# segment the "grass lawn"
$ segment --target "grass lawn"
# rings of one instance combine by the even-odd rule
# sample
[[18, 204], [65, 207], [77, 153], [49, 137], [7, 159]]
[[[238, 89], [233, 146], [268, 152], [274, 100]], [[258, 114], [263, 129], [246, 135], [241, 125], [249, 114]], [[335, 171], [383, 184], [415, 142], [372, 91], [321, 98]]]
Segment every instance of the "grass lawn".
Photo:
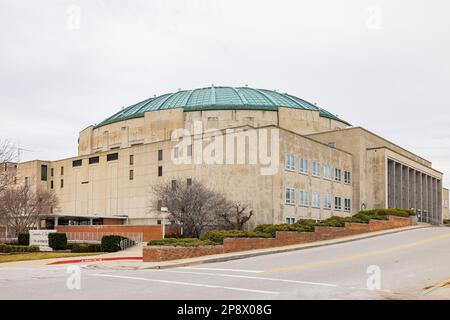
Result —
[[31, 260], [36, 260], [56, 258], [75, 257], [85, 256], [98, 255], [103, 254], [99, 252], [91, 253], [82, 253], [60, 252], [62, 253], [54, 252], [36, 252], [34, 253], [22, 253], [4, 254], [0, 254], [0, 263], [11, 262]]

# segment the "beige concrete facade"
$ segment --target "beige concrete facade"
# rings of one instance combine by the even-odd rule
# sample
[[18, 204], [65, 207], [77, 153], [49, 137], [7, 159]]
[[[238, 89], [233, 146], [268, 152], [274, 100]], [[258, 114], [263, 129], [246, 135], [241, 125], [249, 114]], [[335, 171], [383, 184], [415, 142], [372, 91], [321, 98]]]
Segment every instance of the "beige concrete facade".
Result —
[[443, 188], [443, 194], [442, 192], [443, 198], [442, 205], [443, 219], [449, 220], [450, 218], [450, 214], [449, 193], [449, 189], [447, 188]]
[[[161, 181], [196, 179], [223, 193], [230, 199], [250, 206], [256, 214], [249, 227], [262, 223], [284, 223], [306, 218], [324, 219], [332, 215], [348, 215], [356, 213], [362, 208], [379, 208], [389, 206], [389, 164], [393, 161], [432, 178], [434, 197], [442, 191], [442, 174], [431, 167], [431, 163], [361, 128], [348, 128], [345, 123], [319, 116], [319, 112], [280, 107], [277, 111], [251, 110], [215, 110], [186, 112], [181, 108], [147, 112], [144, 117], [136, 118], [110, 124], [100, 127], [91, 126], [80, 132], [77, 157], [55, 161], [34, 161], [18, 164], [18, 179], [35, 187], [54, 190], [60, 201], [60, 207], [55, 209], [55, 213], [64, 216], [100, 216], [104, 217], [127, 216], [129, 224], [156, 224], [160, 217], [150, 190], [152, 185]], [[178, 141], [172, 141], [171, 136], [175, 129], [185, 128], [192, 133], [193, 143], [192, 159], [202, 150], [197, 150], [194, 142], [200, 138], [195, 133], [195, 122], [200, 124], [212, 135], [226, 140], [230, 129], [240, 132], [255, 132], [258, 143], [263, 133], [277, 130], [279, 168], [275, 174], [263, 175], [260, 171], [268, 166], [260, 163], [207, 164], [203, 163], [177, 164], [170, 158]], [[443, 204], [439, 201], [428, 204], [437, 217]], [[250, 137], [245, 143], [245, 151], [248, 159], [250, 152]], [[408, 198], [401, 206], [409, 208], [413, 198]], [[209, 140], [202, 140], [201, 148], [205, 148]], [[269, 145], [274, 142], [269, 134]], [[293, 165], [286, 165], [287, 158]], [[236, 154], [243, 151], [236, 149]]]

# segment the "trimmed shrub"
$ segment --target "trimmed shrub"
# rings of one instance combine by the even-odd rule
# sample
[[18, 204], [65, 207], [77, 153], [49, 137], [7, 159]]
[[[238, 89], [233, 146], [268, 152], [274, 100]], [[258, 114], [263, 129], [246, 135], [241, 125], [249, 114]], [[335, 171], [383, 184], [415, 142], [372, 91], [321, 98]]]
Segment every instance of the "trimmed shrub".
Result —
[[361, 213], [369, 215], [373, 214], [378, 215], [389, 215], [403, 217], [415, 216], [416, 214], [417, 213], [413, 210], [401, 209], [395, 208], [387, 208], [383, 209], [377, 209], [361, 211], [358, 213]]
[[444, 219], [443, 222], [444, 225], [450, 225], [450, 219]]
[[0, 244], [0, 253], [24, 253], [35, 252], [39, 252], [39, 247], [35, 246], [30, 246], [14, 245], [10, 245]]
[[255, 231], [232, 230], [213, 230], [207, 232], [200, 237], [201, 240], [209, 240], [217, 244], [223, 244], [224, 238], [241, 237], [258, 238], [272, 238], [272, 234]]
[[49, 247], [50, 247], [54, 250], [66, 250], [67, 248], [67, 238], [65, 233], [49, 233], [48, 237], [49, 243]]
[[70, 247], [68, 245], [68, 249], [70, 248], [71, 252], [81, 253], [86, 252], [88, 253], [93, 252], [102, 252], [102, 249], [101, 244], [70, 244]]
[[300, 220], [292, 224], [276, 224], [278, 225], [266, 224], [259, 225], [253, 230], [256, 232], [268, 233], [275, 237], [277, 231], [286, 231], [309, 232], [314, 232], [316, 224], [316, 220], [305, 219], [307, 220]]
[[342, 227], [345, 227], [345, 223], [348, 222], [354, 222], [351, 217], [345, 217], [333, 216], [329, 218], [322, 221], [317, 224], [319, 226]]
[[29, 233], [20, 233], [18, 236], [18, 244], [21, 245], [28, 246], [29, 244]]
[[123, 241], [127, 240], [131, 242], [132, 245], [135, 242], [125, 237], [120, 236], [116, 235], [106, 235], [108, 236], [103, 236], [101, 240], [101, 250], [104, 252], [116, 252], [122, 250], [120, 245], [122, 240]]
[[212, 245], [216, 245], [218, 244], [210, 240], [202, 240], [195, 238], [167, 238], [163, 240], [152, 240], [148, 242], [149, 247], [150, 246], [160, 246], [191, 247], [208, 246]]

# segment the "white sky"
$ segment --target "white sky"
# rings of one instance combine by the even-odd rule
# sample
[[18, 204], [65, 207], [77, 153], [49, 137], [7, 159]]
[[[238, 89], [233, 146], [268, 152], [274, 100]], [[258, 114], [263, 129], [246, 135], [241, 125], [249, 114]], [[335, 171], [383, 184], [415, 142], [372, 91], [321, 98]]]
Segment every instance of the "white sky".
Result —
[[[78, 133], [90, 124], [98, 123], [120, 109], [157, 94], [212, 85], [249, 86], [287, 92], [315, 103], [355, 125], [360, 125], [432, 161], [435, 168], [446, 173], [450, 173], [450, 61], [450, 2], [446, 0], [412, 1], [319, 0], [313, 1], [222, 1], [206, 0], [176, 1], [164, 0], [128, 1], [0, 0], [0, 139], [9, 139], [32, 151], [22, 153], [22, 160], [40, 159], [53, 160], [76, 155]], [[77, 29], [76, 8], [80, 8], [80, 25]], [[450, 186], [450, 179], [446, 176], [445, 185]]]

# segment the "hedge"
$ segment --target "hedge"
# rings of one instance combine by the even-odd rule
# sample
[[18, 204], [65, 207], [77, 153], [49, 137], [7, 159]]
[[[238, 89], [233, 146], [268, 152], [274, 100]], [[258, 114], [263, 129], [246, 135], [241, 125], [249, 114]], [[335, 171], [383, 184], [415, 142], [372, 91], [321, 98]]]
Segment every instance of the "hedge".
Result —
[[277, 231], [286, 231], [309, 232], [314, 232], [314, 228], [317, 221], [308, 219], [309, 220], [300, 220], [293, 224], [278, 224], [274, 225], [270, 224], [263, 224], [256, 227], [253, 231], [260, 232], [270, 234], [275, 237]]
[[266, 233], [255, 231], [229, 230], [213, 230], [207, 232], [200, 237], [201, 240], [208, 240], [213, 242], [217, 244], [223, 244], [224, 238], [243, 237], [254, 238], [270, 238], [273, 236], [269, 233]]
[[116, 252], [122, 250], [121, 246], [120, 245], [122, 241], [127, 240], [132, 242], [130, 243], [134, 245], [134, 241], [131, 240], [125, 237], [120, 236], [116, 235], [106, 235], [108, 236], [103, 236], [101, 240], [101, 250], [104, 252]]
[[396, 208], [386, 208], [384, 209], [377, 209], [361, 211], [359, 213], [371, 214], [382, 215], [389, 215], [403, 217], [415, 216], [416, 212], [413, 210], [402, 209]]
[[50, 247], [54, 250], [66, 250], [67, 248], [67, 238], [65, 233], [49, 233], [48, 237], [49, 243], [49, 247]]
[[202, 240], [195, 238], [167, 238], [163, 240], [152, 240], [148, 242], [149, 247], [150, 246], [165, 246], [186, 247], [192, 247], [205, 246], [216, 245], [218, 244], [210, 240]]
[[81, 253], [86, 252], [102, 252], [102, 249], [101, 244], [71, 244], [66, 247], [71, 250], [71, 252]]
[[444, 225], [450, 225], [450, 219], [444, 219], [443, 222]]
[[28, 246], [29, 244], [29, 233], [20, 233], [18, 236], [18, 244], [21, 245]]
[[39, 247], [35, 246], [28, 246], [16, 245], [12, 245], [0, 244], [0, 253], [18, 253], [35, 252], [39, 252]]

